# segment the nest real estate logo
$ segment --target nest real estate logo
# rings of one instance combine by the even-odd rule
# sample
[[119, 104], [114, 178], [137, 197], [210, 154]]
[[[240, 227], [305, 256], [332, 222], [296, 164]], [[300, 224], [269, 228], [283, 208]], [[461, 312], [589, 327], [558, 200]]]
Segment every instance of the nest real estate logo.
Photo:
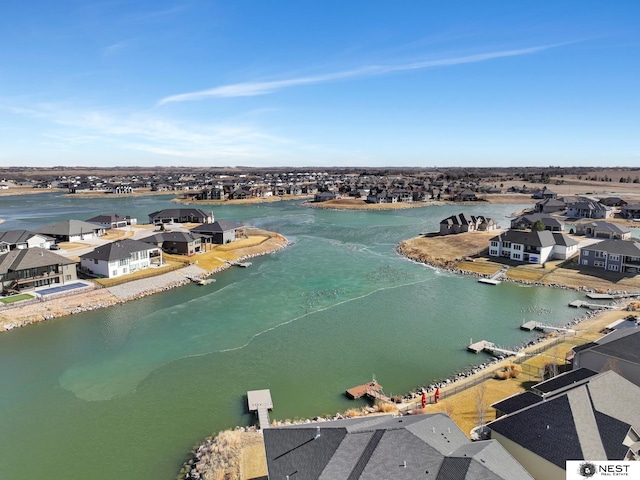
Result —
[[580, 480], [591, 479], [595, 480], [607, 478], [621, 478], [636, 479], [640, 478], [640, 462], [610, 461], [566, 461], [566, 480]]

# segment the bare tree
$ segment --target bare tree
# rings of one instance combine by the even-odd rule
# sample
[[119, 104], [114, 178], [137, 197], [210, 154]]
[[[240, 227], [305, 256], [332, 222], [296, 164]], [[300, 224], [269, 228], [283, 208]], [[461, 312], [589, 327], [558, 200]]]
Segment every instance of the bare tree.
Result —
[[475, 390], [476, 421], [476, 424], [482, 426], [484, 425], [486, 417], [486, 383], [482, 382]]

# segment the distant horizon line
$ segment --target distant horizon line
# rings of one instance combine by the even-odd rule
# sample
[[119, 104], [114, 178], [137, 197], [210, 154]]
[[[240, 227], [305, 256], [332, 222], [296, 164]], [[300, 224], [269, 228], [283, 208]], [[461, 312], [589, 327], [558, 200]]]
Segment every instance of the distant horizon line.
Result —
[[569, 166], [555, 165], [544, 166], [522, 165], [500, 166], [496, 165], [480, 166], [407, 166], [394, 166], [390, 165], [382, 166], [338, 166], [302, 165], [298, 166], [284, 165], [256, 166], [245, 165], [229, 166], [190, 166], [168, 165], [126, 165], [105, 166], [83, 165], [61, 165], [41, 166], [14, 165], [10, 166], [0, 166], [0, 171], [23, 169], [36, 170], [59, 169], [92, 169], [99, 170], [122, 169], [178, 169], [182, 170], [193, 169], [227, 169], [231, 170], [250, 169], [315, 169], [356, 170], [369, 169], [382, 170], [386, 169], [407, 170], [473, 169], [496, 169], [500, 170], [511, 169], [573, 169], [577, 168], [609, 170], [623, 169], [628, 170], [640, 170], [637, 166], [626, 165], [608, 166], [573, 165]]

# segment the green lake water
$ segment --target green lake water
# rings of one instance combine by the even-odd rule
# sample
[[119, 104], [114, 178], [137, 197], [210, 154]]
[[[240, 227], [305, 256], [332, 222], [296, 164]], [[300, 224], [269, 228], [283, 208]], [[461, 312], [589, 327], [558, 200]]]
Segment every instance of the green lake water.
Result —
[[[245, 206], [214, 206], [216, 218], [233, 220], [282, 233], [293, 243], [276, 254], [253, 259], [251, 268], [227, 270], [216, 275], [217, 282], [203, 287], [190, 285], [111, 308], [66, 317], [0, 334], [0, 479], [173, 479], [191, 447], [213, 431], [256, 422], [246, 410], [246, 390], [270, 388], [274, 404], [272, 419], [303, 418], [342, 411], [360, 403], [347, 400], [343, 390], [369, 380], [374, 373], [387, 393], [403, 393], [484, 361], [487, 357], [464, 351], [470, 339], [487, 339], [506, 347], [516, 347], [536, 336], [518, 329], [522, 320], [535, 320], [562, 326], [580, 313], [566, 305], [582, 295], [572, 291], [504, 284], [495, 287], [476, 283], [475, 279], [437, 271], [399, 257], [393, 249], [400, 240], [438, 229], [439, 220], [460, 211], [460, 206], [442, 206], [393, 211], [367, 212], [332, 211], [303, 208], [298, 201]], [[84, 200], [49, 194], [0, 198], [0, 218], [7, 220], [2, 229], [34, 228], [68, 218], [86, 219], [100, 213], [115, 212], [136, 216], [143, 224], [151, 211], [174, 206], [167, 197]], [[506, 227], [510, 215], [523, 207], [513, 205], [465, 206], [464, 211], [490, 216]]]

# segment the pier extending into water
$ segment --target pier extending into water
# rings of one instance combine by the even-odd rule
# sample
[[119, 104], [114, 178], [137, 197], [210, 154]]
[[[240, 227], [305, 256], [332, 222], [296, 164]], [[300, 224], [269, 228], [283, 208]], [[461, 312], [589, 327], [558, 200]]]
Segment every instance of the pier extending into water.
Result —
[[554, 331], [559, 331], [567, 333], [573, 333], [577, 332], [574, 329], [562, 327], [557, 327], [544, 324], [539, 322], [533, 321], [529, 321], [521, 324], [520, 329], [530, 331], [534, 330], [543, 331], [553, 330]]
[[258, 419], [260, 428], [262, 429], [269, 428], [270, 424], [269, 414], [269, 410], [273, 409], [273, 405], [269, 388], [262, 390], [248, 391], [247, 393], [248, 407], [250, 412], [257, 412]]
[[598, 304], [580, 300], [576, 300], [569, 303], [569, 306], [576, 308], [586, 308], [594, 310], [599, 309], [614, 309], [617, 307], [610, 305]]
[[518, 352], [498, 347], [493, 343], [486, 340], [481, 340], [481, 341], [473, 343], [472, 342], [467, 346], [467, 350], [477, 354], [478, 353], [484, 351], [493, 354], [504, 354], [508, 355], [521, 356], [525, 354]]
[[383, 387], [376, 382], [375, 377], [371, 382], [347, 389], [345, 393], [349, 398], [353, 399], [357, 399], [365, 396], [369, 398], [374, 400], [378, 400], [389, 403], [393, 403], [393, 401], [383, 393]]
[[508, 269], [508, 267], [502, 267], [501, 270], [495, 273], [491, 276], [487, 278], [482, 278], [478, 279], [478, 282], [493, 285], [497, 285], [501, 283], [499, 279], [503, 277], [506, 273]]

